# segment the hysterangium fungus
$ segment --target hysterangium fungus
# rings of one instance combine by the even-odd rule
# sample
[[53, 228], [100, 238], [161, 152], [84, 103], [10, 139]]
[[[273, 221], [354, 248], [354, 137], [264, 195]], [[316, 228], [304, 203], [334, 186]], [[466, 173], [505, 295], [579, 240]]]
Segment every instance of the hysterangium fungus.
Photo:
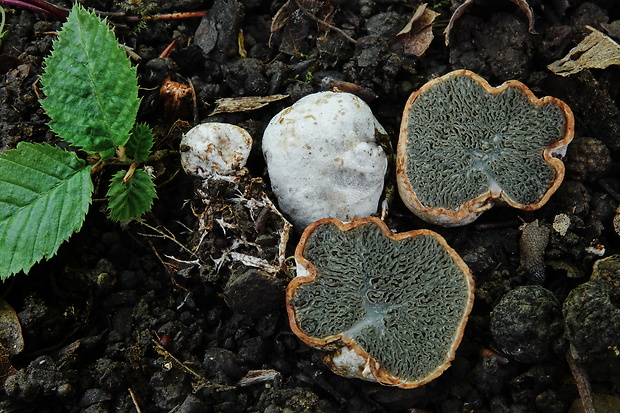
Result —
[[467, 70], [458, 70], [428, 82], [409, 97], [403, 116], [397, 152], [397, 181], [400, 195], [407, 207], [420, 217], [429, 222], [447, 226], [463, 225], [471, 222], [498, 201], [523, 210], [534, 210], [543, 206], [562, 182], [565, 170], [563, 162], [556, 157], [564, 155], [574, 133], [574, 119], [570, 108], [561, 100], [551, 97], [536, 98], [523, 83], [511, 80], [498, 87], [491, 87], [484, 79]]
[[358, 97], [348, 93], [321, 92], [306, 96], [282, 111], [271, 120], [264, 133], [262, 146], [272, 187], [281, 211], [288, 215], [295, 224], [302, 228], [319, 219], [330, 217], [347, 220], [369, 216], [377, 211], [387, 168], [387, 158], [383, 150], [377, 143], [377, 137], [386, 133], [374, 117], [369, 107]]
[[182, 138], [180, 149], [182, 166], [188, 174], [198, 176], [202, 178], [221, 177], [232, 175], [245, 165], [251, 149], [252, 139], [248, 132], [244, 129], [235, 125], [217, 122], [200, 124], [188, 131]]
[[414, 388], [433, 380], [448, 368], [462, 337], [465, 325], [473, 303], [474, 285], [471, 273], [465, 263], [441, 236], [429, 230], [418, 230], [394, 234], [379, 218], [365, 218], [345, 224], [335, 219], [322, 219], [310, 225], [303, 234], [296, 250], [297, 277], [292, 280], [287, 289], [287, 307], [291, 328], [303, 342], [322, 351], [324, 362], [335, 372], [346, 377], [355, 377], [403, 388]]

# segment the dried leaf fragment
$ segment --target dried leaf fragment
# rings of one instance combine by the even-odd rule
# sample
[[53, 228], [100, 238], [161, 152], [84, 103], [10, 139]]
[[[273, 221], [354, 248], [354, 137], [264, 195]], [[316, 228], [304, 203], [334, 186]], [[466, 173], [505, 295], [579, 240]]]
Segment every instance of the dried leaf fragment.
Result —
[[[237, 44], [237, 36], [242, 13], [242, 3], [236, 0], [215, 0], [212, 6], [207, 14], [205, 14], [195, 32], [193, 43], [201, 48], [203, 52], [211, 58], [221, 63], [227, 60], [232, 48]], [[220, 22], [228, 22], [224, 25]]]
[[585, 38], [564, 57], [547, 66], [554, 74], [565, 77], [579, 72], [585, 69], [595, 68], [600, 69], [604, 69], [612, 65], [620, 65], [620, 45], [606, 35], [592, 27], [586, 26], [592, 32]]
[[292, 1], [288, 0], [276, 13], [272, 20], [270, 28], [270, 32], [272, 33], [284, 27], [293, 14], [297, 8], [296, 4]]
[[[457, 8], [450, 19], [449, 23], [444, 31], [445, 41], [446, 46], [448, 46], [450, 42], [450, 33], [453, 26], [455, 22], [466, 10], [470, 5], [477, 0], [467, 0]], [[534, 21], [533, 12], [526, 0], [509, 0], [514, 3], [523, 11], [527, 18], [528, 22], [528, 31], [532, 34], [536, 34], [534, 27]]]
[[439, 13], [427, 8], [427, 3], [423, 3], [417, 8], [410, 20], [406, 25], [396, 36], [395, 41], [404, 45], [403, 53], [420, 57], [427, 49], [433, 40], [432, 24]]
[[276, 381], [280, 379], [282, 375], [279, 371], [271, 369], [262, 369], [260, 370], [250, 370], [244, 377], [239, 380], [238, 385], [242, 387]]
[[613, 38], [620, 39], [620, 20], [616, 20], [610, 23], [600, 23], [600, 26], [604, 29], [607, 34]]
[[249, 111], [259, 109], [273, 102], [289, 97], [289, 95], [279, 94], [266, 96], [253, 96], [229, 98], [223, 98], [216, 100], [217, 106], [210, 116], [220, 113], [228, 113]]

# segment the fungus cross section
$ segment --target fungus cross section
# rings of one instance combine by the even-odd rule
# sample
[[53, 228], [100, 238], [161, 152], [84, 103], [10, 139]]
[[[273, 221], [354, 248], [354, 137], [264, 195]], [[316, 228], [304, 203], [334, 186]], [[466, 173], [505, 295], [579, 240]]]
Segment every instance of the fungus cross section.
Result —
[[471, 291], [468, 276], [450, 253], [434, 236], [425, 233], [400, 240], [391, 239], [384, 234], [379, 226], [372, 223], [366, 223], [343, 232], [332, 224], [319, 225], [307, 240], [303, 256], [317, 269], [314, 281], [299, 285], [291, 301], [300, 330], [308, 336], [323, 339], [339, 336], [346, 342], [352, 341], [383, 367], [391, 376], [410, 381], [421, 381], [435, 373], [452, 359], [455, 346], [460, 342], [461, 330], [470, 308]]
[[564, 110], [552, 101], [535, 105], [521, 88], [512, 86], [499, 93], [491, 94], [478, 82], [468, 75], [455, 75], [435, 84], [415, 98], [409, 111], [407, 130], [407, 174], [412, 188], [422, 205], [429, 207], [456, 210], [466, 202], [489, 192], [496, 198], [503, 190], [504, 196], [521, 205], [535, 204], [540, 201], [556, 176], [555, 169], [542, 157], [545, 148], [564, 136], [566, 124]]

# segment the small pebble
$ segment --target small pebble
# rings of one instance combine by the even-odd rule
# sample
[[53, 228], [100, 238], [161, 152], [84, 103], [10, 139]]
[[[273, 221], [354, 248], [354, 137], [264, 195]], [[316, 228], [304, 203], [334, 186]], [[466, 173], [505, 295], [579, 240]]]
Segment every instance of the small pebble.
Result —
[[524, 363], [537, 363], [545, 360], [562, 341], [563, 323], [560, 304], [551, 291], [537, 285], [531, 285], [518, 287], [504, 295], [497, 306], [493, 309], [490, 328], [493, 339], [501, 351], [515, 360]]

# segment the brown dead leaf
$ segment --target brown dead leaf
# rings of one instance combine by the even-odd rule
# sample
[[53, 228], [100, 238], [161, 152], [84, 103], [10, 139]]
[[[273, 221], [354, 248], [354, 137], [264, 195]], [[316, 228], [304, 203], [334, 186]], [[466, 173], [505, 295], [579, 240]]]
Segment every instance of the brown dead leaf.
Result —
[[222, 98], [215, 101], [217, 105], [214, 111], [209, 115], [211, 116], [220, 113], [228, 113], [249, 111], [259, 109], [273, 102], [289, 97], [289, 95], [276, 94], [278, 95], [262, 96], [254, 96], [230, 98]]
[[[467, 0], [457, 8], [450, 19], [449, 23], [444, 31], [445, 41], [446, 46], [448, 46], [450, 41], [450, 33], [456, 20], [461, 16], [470, 5], [477, 0]], [[532, 34], [536, 34], [534, 27], [534, 19], [533, 12], [531, 8], [526, 0], [509, 0], [514, 3], [523, 11], [527, 18], [528, 22], [528, 31]]]
[[423, 3], [417, 8], [409, 22], [406, 25], [395, 37], [396, 42], [403, 44], [403, 52], [408, 55], [421, 56], [426, 51], [433, 39], [432, 24], [439, 13], [427, 8], [427, 3]]
[[585, 38], [564, 57], [547, 66], [554, 74], [565, 77], [580, 72], [581, 70], [593, 68], [600, 69], [604, 69], [612, 65], [620, 65], [620, 45], [606, 35], [592, 27], [586, 26], [592, 33]]
[[278, 21], [276, 26], [281, 28], [271, 32], [269, 43], [269, 47], [277, 47], [279, 51], [289, 55], [297, 55], [307, 53], [311, 47], [308, 40], [315, 27], [312, 21], [298, 8], [296, 3], [291, 1], [290, 9], [285, 10], [283, 15], [277, 19]]

